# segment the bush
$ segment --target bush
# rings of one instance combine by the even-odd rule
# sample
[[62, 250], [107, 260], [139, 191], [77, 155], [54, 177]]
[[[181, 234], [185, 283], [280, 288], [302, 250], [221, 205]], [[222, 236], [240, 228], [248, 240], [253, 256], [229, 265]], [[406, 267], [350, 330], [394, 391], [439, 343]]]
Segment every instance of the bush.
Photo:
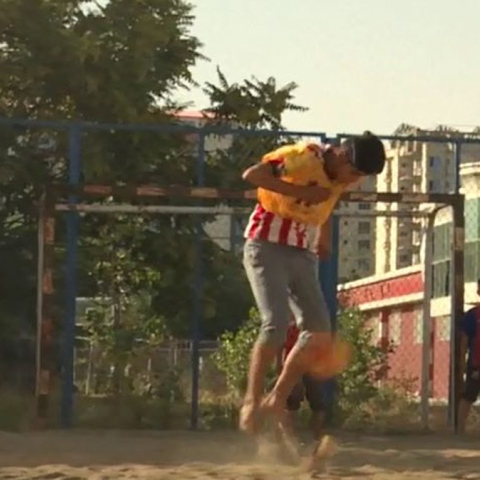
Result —
[[393, 352], [392, 344], [384, 345], [379, 345], [372, 341], [374, 337], [375, 330], [367, 325], [364, 315], [356, 308], [349, 307], [341, 310], [338, 315], [339, 335], [351, 345], [353, 350], [353, 358], [349, 367], [338, 379], [339, 406], [344, 416], [353, 413], [362, 404], [369, 401], [379, 393], [379, 382], [387, 376], [389, 355]]
[[[375, 329], [368, 326], [364, 314], [355, 307], [343, 307], [338, 314], [339, 335], [353, 347], [353, 358], [349, 367], [337, 380], [338, 403], [335, 407], [335, 423], [340, 423], [353, 427], [375, 423], [382, 424], [394, 418], [401, 418], [407, 409], [411, 409], [407, 388], [400, 388], [400, 384], [393, 379], [389, 379], [389, 384], [385, 381], [387, 377], [389, 356], [393, 351], [392, 344], [378, 345], [373, 341]], [[236, 399], [242, 394], [246, 385], [251, 350], [256, 340], [260, 323], [259, 313], [252, 308], [249, 318], [242, 327], [235, 332], [226, 332], [220, 338], [220, 348], [214, 355], [214, 361], [218, 369], [225, 374], [230, 397]], [[224, 412], [226, 423], [230, 422], [230, 413]], [[272, 378], [276, 374], [272, 368]]]
[[213, 359], [216, 366], [225, 376], [229, 392], [235, 397], [239, 397], [245, 389], [248, 376], [248, 372], [251, 350], [257, 338], [260, 325], [260, 318], [258, 313], [255, 309], [251, 309], [248, 320], [235, 332], [225, 332], [219, 339], [220, 346], [217, 352], [213, 355]]

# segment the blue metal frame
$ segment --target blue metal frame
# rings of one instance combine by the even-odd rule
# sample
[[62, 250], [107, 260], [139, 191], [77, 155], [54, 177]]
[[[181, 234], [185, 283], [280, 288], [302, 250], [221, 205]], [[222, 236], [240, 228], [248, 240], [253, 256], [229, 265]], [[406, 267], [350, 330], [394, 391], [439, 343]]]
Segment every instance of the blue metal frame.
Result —
[[[69, 184], [74, 185], [80, 182], [82, 169], [81, 160], [81, 142], [82, 132], [95, 130], [100, 131], [154, 131], [166, 133], [198, 134], [199, 141], [196, 168], [197, 186], [205, 186], [205, 138], [208, 134], [249, 136], [258, 137], [279, 135], [301, 137], [316, 137], [322, 141], [326, 140], [325, 134], [299, 131], [282, 131], [258, 130], [212, 126], [197, 127], [185, 125], [180, 122], [176, 124], [102, 124], [94, 122], [67, 122], [32, 120], [0, 117], [0, 125], [46, 128], [68, 131], [69, 137]], [[66, 300], [66, 312], [62, 361], [64, 370], [61, 410], [62, 427], [70, 427], [73, 422], [73, 397], [76, 297], [77, 285], [76, 268], [78, 251], [79, 215], [73, 212], [68, 212], [67, 217]], [[195, 225], [195, 246], [196, 262], [194, 274], [194, 297], [192, 313], [192, 395], [191, 428], [198, 428], [199, 413], [198, 409], [199, 371], [202, 307], [204, 275], [202, 260], [202, 226], [199, 218]], [[331, 315], [333, 328], [336, 330], [338, 267], [338, 218], [334, 217], [332, 227], [332, 253], [330, 258], [321, 264], [320, 279]], [[460, 179], [461, 144], [480, 143], [477, 138], [451, 137], [425, 135], [421, 136], [379, 135], [382, 140], [414, 141], [445, 143], [454, 143], [456, 164], [455, 193], [459, 193]], [[327, 396], [333, 401], [335, 394], [335, 381], [326, 385]], [[356, 134], [341, 133], [331, 140], [334, 144], [345, 138], [356, 136]], [[76, 197], [70, 197], [69, 202], [77, 201]], [[451, 406], [454, 401], [452, 392], [450, 396]]]
[[[322, 289], [328, 308], [331, 320], [332, 329], [335, 333], [338, 328], [337, 320], [338, 302], [337, 296], [338, 278], [339, 240], [339, 218], [335, 214], [332, 218], [331, 233], [331, 253], [328, 259], [320, 262], [319, 274], [319, 278]], [[325, 403], [327, 407], [328, 420], [331, 421], [333, 418], [333, 408], [335, 404], [337, 385], [337, 380], [334, 378], [324, 383], [324, 391]]]
[[[193, 430], [198, 429], [199, 413], [199, 394], [200, 372], [200, 351], [201, 331], [202, 315], [203, 309], [202, 305], [204, 278], [202, 237], [203, 233], [201, 217], [197, 215], [195, 221], [195, 256], [194, 279], [194, 292], [192, 316], [192, 355], [191, 359], [192, 373], [191, 412], [191, 418], [190, 425]], [[200, 188], [205, 185], [205, 135], [200, 132], [198, 140], [198, 147], [196, 167], [197, 184]]]
[[[456, 433], [458, 429], [458, 408], [456, 394], [457, 396], [457, 363], [456, 361], [458, 352], [457, 337], [457, 323], [460, 319], [454, 318], [454, 312], [452, 312], [452, 316], [450, 332], [450, 357], [449, 380], [449, 387], [448, 396], [449, 400], [448, 409], [448, 424]], [[461, 153], [462, 143], [455, 140], [454, 145], [455, 171], [454, 176], [454, 193], [459, 195], [461, 186]], [[453, 282], [455, 278], [454, 274], [453, 259], [452, 257], [452, 266], [450, 270], [451, 274], [450, 282]], [[453, 241], [453, 234], [452, 236], [452, 243]]]
[[[73, 421], [74, 372], [75, 331], [76, 317], [77, 268], [78, 254], [79, 220], [79, 214], [75, 212], [67, 212], [67, 233], [66, 266], [65, 319], [63, 345], [63, 383], [61, 407], [61, 423], [64, 428], [72, 427]], [[75, 125], [69, 128], [69, 185], [75, 185], [80, 182], [81, 174], [81, 140], [82, 132], [81, 127]], [[79, 200], [75, 197], [70, 197], [69, 202], [74, 203]]]

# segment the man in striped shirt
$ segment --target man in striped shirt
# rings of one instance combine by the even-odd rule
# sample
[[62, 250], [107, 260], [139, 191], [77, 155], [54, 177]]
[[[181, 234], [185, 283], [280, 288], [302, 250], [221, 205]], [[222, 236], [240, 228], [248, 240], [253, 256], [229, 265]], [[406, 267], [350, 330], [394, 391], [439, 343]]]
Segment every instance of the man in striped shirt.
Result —
[[[348, 140], [339, 146], [311, 144], [297, 144], [281, 148], [266, 155], [261, 162], [247, 169], [242, 175], [243, 179], [258, 188], [259, 200], [253, 211], [245, 231], [244, 265], [262, 321], [259, 337], [252, 351], [247, 389], [240, 415], [240, 429], [254, 433], [258, 427], [259, 413], [272, 412], [281, 423], [288, 396], [294, 387], [318, 360], [318, 352], [331, 346], [331, 331], [328, 310], [318, 281], [318, 256], [329, 249], [328, 220], [343, 191], [367, 175], [378, 175], [384, 169], [385, 153], [382, 142], [368, 131], [362, 135]], [[265, 375], [284, 343], [291, 313], [292, 312], [301, 331], [297, 342], [289, 355], [272, 391], [262, 400]], [[307, 162], [321, 172], [317, 182], [305, 181], [305, 166]], [[298, 216], [295, 210], [296, 204], [300, 205]], [[290, 181], [297, 176], [302, 182]], [[311, 221], [311, 211], [317, 218]]]

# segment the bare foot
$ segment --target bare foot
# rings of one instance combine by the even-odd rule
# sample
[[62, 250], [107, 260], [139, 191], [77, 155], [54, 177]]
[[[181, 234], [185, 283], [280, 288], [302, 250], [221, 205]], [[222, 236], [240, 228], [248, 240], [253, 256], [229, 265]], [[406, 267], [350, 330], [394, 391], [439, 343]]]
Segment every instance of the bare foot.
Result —
[[285, 429], [289, 421], [285, 418], [287, 413], [284, 408], [286, 401], [285, 402], [278, 398], [278, 396], [272, 392], [265, 396], [261, 403], [260, 408], [260, 415], [264, 418], [269, 417], [273, 417], [278, 426], [283, 426]]
[[306, 462], [304, 463], [304, 467], [307, 471], [314, 472], [325, 473], [328, 461], [331, 458], [338, 453], [339, 447], [337, 442], [330, 435], [326, 435], [320, 439], [310, 457], [306, 459]]

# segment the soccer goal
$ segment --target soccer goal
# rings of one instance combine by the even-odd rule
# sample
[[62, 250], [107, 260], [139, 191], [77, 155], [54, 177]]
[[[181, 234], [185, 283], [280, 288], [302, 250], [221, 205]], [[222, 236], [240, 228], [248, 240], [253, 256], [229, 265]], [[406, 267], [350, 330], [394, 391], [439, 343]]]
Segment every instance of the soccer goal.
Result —
[[[76, 186], [54, 185], [47, 187], [41, 200], [39, 211], [38, 246], [37, 362], [36, 381], [36, 412], [39, 423], [46, 420], [49, 408], [55, 364], [54, 293], [54, 249], [57, 217], [60, 213], [74, 215], [91, 213], [116, 214], [189, 215], [199, 219], [206, 215], [247, 215], [250, 209], [244, 206], [244, 201], [241, 207], [206, 206], [205, 201], [212, 200], [221, 203], [231, 200], [253, 200], [256, 192], [208, 188], [159, 187], [150, 185], [118, 186], [84, 184]], [[343, 205], [358, 204], [374, 206], [371, 210], [366, 209], [359, 215], [365, 218], [400, 218], [404, 216], [421, 218], [425, 223], [427, 232], [423, 262], [425, 266], [421, 318], [421, 339], [420, 378], [418, 386], [418, 394], [422, 408], [424, 422], [428, 423], [429, 400], [431, 396], [432, 332], [429, 293], [433, 274], [431, 258], [433, 245], [432, 231], [438, 212], [448, 208], [451, 213], [452, 245], [451, 284], [451, 311], [450, 370], [448, 382], [450, 410], [454, 427], [456, 423], [457, 402], [462, 384], [462, 373], [459, 368], [460, 364], [459, 335], [455, 325], [462, 315], [464, 307], [464, 199], [463, 195], [432, 193], [348, 192], [342, 199]], [[368, 285], [361, 280], [344, 282], [339, 278], [340, 294], [347, 293], [350, 299], [359, 303], [366, 312], [374, 312], [378, 316], [380, 325], [386, 324], [386, 306], [390, 313], [396, 302], [395, 296], [387, 294], [392, 285], [387, 283], [380, 287]], [[73, 388], [73, 365], [75, 342], [75, 310], [67, 309], [62, 325], [64, 333], [63, 344], [67, 354], [63, 357], [67, 364], [62, 366], [64, 378], [64, 408], [72, 408]], [[199, 338], [194, 336], [200, 325], [194, 325], [192, 343], [192, 425], [198, 415]], [[417, 206], [422, 205], [422, 209], [416, 213], [385, 209], [375, 210], [377, 205]], [[341, 209], [336, 214], [339, 222], [360, 214], [349, 214], [347, 209]], [[152, 204], [155, 199], [168, 199], [169, 205]], [[385, 225], [377, 224], [378, 235], [388, 228], [388, 220]], [[381, 330], [379, 338], [385, 340], [386, 332]], [[389, 334], [396, 341], [394, 329]], [[194, 321], [201, 322], [199, 313]], [[192, 201], [204, 204], [195, 205]]]

